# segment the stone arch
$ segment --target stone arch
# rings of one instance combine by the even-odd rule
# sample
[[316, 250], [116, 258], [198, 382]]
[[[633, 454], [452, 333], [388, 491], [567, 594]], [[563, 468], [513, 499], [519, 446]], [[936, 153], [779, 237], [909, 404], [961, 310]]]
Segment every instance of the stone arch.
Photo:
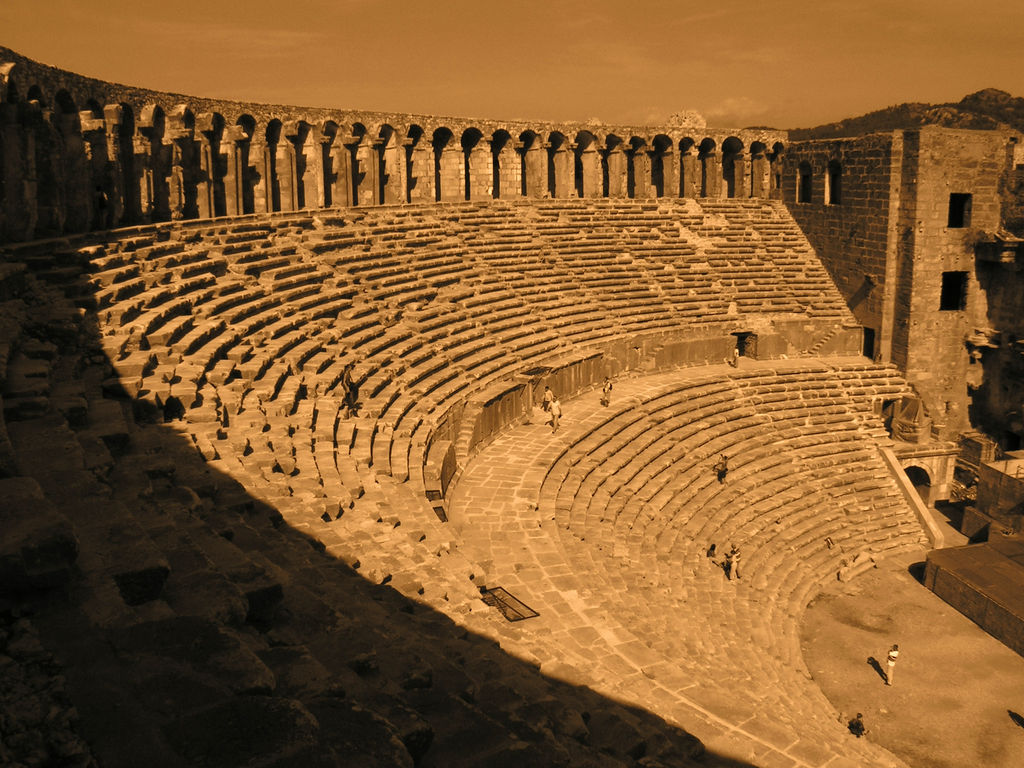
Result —
[[454, 137], [452, 130], [446, 127], [439, 127], [434, 131], [431, 142], [434, 150], [434, 168], [435, 200], [445, 202], [461, 200], [465, 198], [464, 161], [464, 156]]
[[652, 141], [652, 151], [650, 157], [650, 172], [652, 192], [655, 197], [677, 196], [679, 188], [677, 158], [674, 151], [674, 141], [665, 134], [656, 134]]
[[[256, 212], [257, 191], [263, 183], [261, 176], [265, 171], [262, 166], [263, 144], [258, 137], [255, 118], [248, 114], [242, 114], [237, 119], [232, 133], [233, 147], [229, 148], [231, 152], [237, 152], [237, 174], [233, 187], [238, 194], [236, 214], [248, 214]], [[232, 163], [229, 155], [228, 164], [229, 172]]]
[[34, 84], [28, 88], [26, 96], [26, 102], [29, 103], [36, 102], [44, 109], [48, 107], [48, 102], [42, 89], [38, 84]]
[[767, 154], [768, 150], [766, 144], [761, 141], [753, 141], [750, 146], [750, 169], [749, 192], [751, 198], [768, 198], [770, 189], [770, 165]]
[[480, 130], [472, 126], [462, 132], [461, 143], [463, 154], [464, 196], [466, 200], [483, 200], [492, 198], [493, 192], [494, 162], [490, 150]]
[[499, 129], [493, 133], [491, 140], [492, 165], [492, 193], [494, 198], [507, 198], [517, 196], [520, 192], [522, 187], [521, 168], [510, 133], [504, 129]]
[[813, 189], [813, 170], [811, 164], [807, 161], [802, 161], [798, 164], [797, 171], [796, 203], [810, 203], [812, 199]]
[[411, 124], [407, 130], [405, 145], [406, 155], [406, 174], [407, 182], [406, 187], [407, 201], [411, 203], [422, 202], [429, 202], [435, 200], [434, 183], [435, 174], [432, 150], [429, 142], [425, 139], [425, 131], [419, 124]]
[[933, 479], [928, 469], [920, 465], [912, 464], [902, 468], [924, 504], [931, 507], [932, 499], [932, 493]]
[[729, 136], [722, 144], [722, 176], [724, 196], [728, 198], [741, 198], [747, 196], [745, 188], [746, 170], [746, 161], [744, 157], [744, 146], [742, 141], [734, 136]]
[[547, 159], [542, 146], [543, 142], [540, 136], [532, 130], [526, 130], [519, 135], [521, 158], [521, 191], [523, 196], [535, 198], [543, 197], [547, 190]]
[[603, 157], [602, 169], [604, 193], [606, 197], [623, 198], [628, 196], [627, 180], [628, 176], [627, 159], [625, 152], [627, 146], [620, 137], [614, 134], [609, 134], [605, 140], [605, 151]]
[[825, 178], [825, 205], [839, 205], [842, 201], [842, 163], [837, 159], [831, 159], [827, 164]]
[[602, 163], [595, 135], [588, 131], [581, 131], [575, 136], [574, 161], [575, 191], [579, 198], [594, 198], [599, 197], [603, 194], [602, 171]]
[[680, 170], [679, 189], [679, 195], [684, 198], [696, 198], [701, 190], [700, 184], [701, 174], [700, 170], [699, 151], [694, 139], [690, 137], [684, 137], [679, 144], [679, 166]]
[[549, 134], [546, 142], [547, 164], [547, 191], [549, 196], [555, 198], [566, 198], [576, 191], [572, 179], [574, 172], [574, 162], [567, 137], [561, 132], [556, 131]]
[[701, 141], [698, 150], [698, 158], [700, 166], [700, 172], [699, 197], [718, 197], [720, 174], [718, 168], [718, 154], [716, 142], [710, 137]]

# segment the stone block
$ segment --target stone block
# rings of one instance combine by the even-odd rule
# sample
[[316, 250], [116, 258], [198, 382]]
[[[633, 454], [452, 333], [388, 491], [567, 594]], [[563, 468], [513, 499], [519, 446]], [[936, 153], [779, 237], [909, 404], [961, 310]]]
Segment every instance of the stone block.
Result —
[[0, 479], [0, 530], [4, 531], [0, 539], [0, 592], [10, 593], [22, 590], [56, 586], [66, 582], [78, 555], [78, 542], [70, 522], [45, 497], [39, 485], [34, 479], [22, 477]]

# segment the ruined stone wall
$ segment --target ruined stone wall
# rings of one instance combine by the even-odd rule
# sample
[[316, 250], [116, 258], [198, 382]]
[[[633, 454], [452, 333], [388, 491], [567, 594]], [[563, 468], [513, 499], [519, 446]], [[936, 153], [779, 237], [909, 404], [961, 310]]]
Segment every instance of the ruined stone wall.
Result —
[[[781, 189], [783, 199], [835, 281], [859, 323], [875, 333], [874, 356], [878, 359], [888, 358], [881, 351], [888, 239], [888, 217], [890, 202], [890, 167], [893, 156], [893, 134], [876, 134], [856, 139], [801, 142], [788, 145], [784, 162]], [[810, 200], [798, 201], [801, 166], [810, 169]], [[836, 169], [839, 173], [839, 185], [836, 189]]]
[[[916, 188], [916, 225], [906, 374], [925, 400], [934, 422], [944, 437], [952, 437], [969, 427], [967, 379], [969, 360], [965, 341], [974, 329], [986, 323], [987, 306], [975, 272], [975, 247], [980, 231], [993, 232], [1000, 226], [999, 178], [1004, 166], [1006, 137], [994, 132], [950, 130], [927, 127], [921, 129]], [[949, 294], [949, 274], [966, 273], [965, 294], [960, 308], [943, 306], [943, 282]], [[971, 194], [968, 212], [962, 226], [950, 226], [951, 195], [953, 194]]]
[[712, 129], [699, 124], [656, 127], [476, 119], [240, 103], [159, 92], [102, 82], [39, 64], [0, 47], [0, 240], [14, 241], [156, 221], [322, 208], [521, 197], [771, 197], [786, 133], [766, 129]]

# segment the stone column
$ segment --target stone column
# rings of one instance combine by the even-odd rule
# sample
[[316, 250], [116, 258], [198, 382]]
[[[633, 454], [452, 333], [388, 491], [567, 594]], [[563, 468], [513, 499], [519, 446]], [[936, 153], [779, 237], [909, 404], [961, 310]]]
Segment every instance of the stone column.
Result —
[[628, 176], [627, 157], [621, 145], [617, 145], [608, 151], [607, 159], [608, 177], [608, 197], [613, 198], [628, 198]]
[[557, 149], [553, 150], [552, 164], [554, 175], [554, 198], [566, 198], [576, 196], [573, 185], [574, 169], [574, 156], [567, 143], [563, 142]]
[[714, 151], [700, 156], [702, 179], [701, 192], [703, 197], [712, 198], [718, 198], [721, 194], [721, 189], [722, 169], [720, 156], [718, 152]]
[[230, 216], [241, 215], [245, 213], [245, 153], [242, 144], [247, 138], [243, 130], [238, 126], [225, 128], [220, 143], [220, 154], [224, 159], [225, 167], [224, 182], [225, 213]]
[[530, 146], [524, 150], [524, 167], [526, 179], [526, 196], [533, 198], [545, 197], [547, 190], [547, 183], [546, 152], [542, 146], [539, 138], [535, 138]]
[[678, 198], [680, 195], [680, 158], [678, 154], [673, 148], [668, 147], [662, 155], [662, 182], [663, 196], [667, 198]]
[[253, 201], [254, 213], [260, 214], [269, 212], [273, 210], [272, 181], [273, 166], [269, 148], [264, 139], [257, 136], [250, 142], [249, 159], [249, 164], [254, 181], [253, 188]]
[[377, 153], [373, 145], [367, 137], [363, 137], [356, 148], [356, 166], [355, 170], [356, 204], [360, 206], [370, 206], [378, 204], [377, 195]]
[[635, 149], [631, 154], [631, 158], [633, 173], [633, 198], [638, 199], [647, 199], [655, 197], [652, 180], [650, 150], [643, 146]]
[[469, 177], [469, 199], [476, 201], [492, 199], [493, 195], [493, 158], [488, 142], [482, 138], [469, 150], [467, 161]]
[[594, 198], [601, 197], [603, 192], [602, 185], [600, 155], [592, 141], [580, 154], [580, 163], [581, 167], [583, 198]]
[[692, 147], [684, 152], [680, 158], [680, 168], [682, 176], [681, 183], [681, 193], [682, 197], [692, 199], [698, 197], [700, 190], [700, 183], [701, 166], [700, 161], [696, 152]]
[[104, 109], [110, 191], [109, 205], [111, 210], [110, 226], [115, 226], [127, 220], [137, 220], [140, 216], [135, 197], [127, 188], [126, 179], [135, 177], [131, 170], [133, 155], [123, 155], [121, 149], [121, 138], [123, 111], [119, 105], [107, 105]]
[[756, 198], [766, 198], [769, 196], [770, 180], [770, 166], [764, 151], [760, 151], [752, 155], [750, 166], [750, 176], [751, 180], [750, 189], [750, 196]]

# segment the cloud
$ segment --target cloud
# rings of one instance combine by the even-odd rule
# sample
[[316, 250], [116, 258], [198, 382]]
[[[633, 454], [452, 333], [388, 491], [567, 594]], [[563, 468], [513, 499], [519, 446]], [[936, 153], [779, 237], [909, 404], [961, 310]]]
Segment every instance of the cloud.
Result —
[[699, 110], [707, 119], [710, 125], [737, 126], [748, 125], [769, 111], [770, 105], [747, 96], [739, 96], [737, 97], [729, 97], [710, 106], [705, 106]]

